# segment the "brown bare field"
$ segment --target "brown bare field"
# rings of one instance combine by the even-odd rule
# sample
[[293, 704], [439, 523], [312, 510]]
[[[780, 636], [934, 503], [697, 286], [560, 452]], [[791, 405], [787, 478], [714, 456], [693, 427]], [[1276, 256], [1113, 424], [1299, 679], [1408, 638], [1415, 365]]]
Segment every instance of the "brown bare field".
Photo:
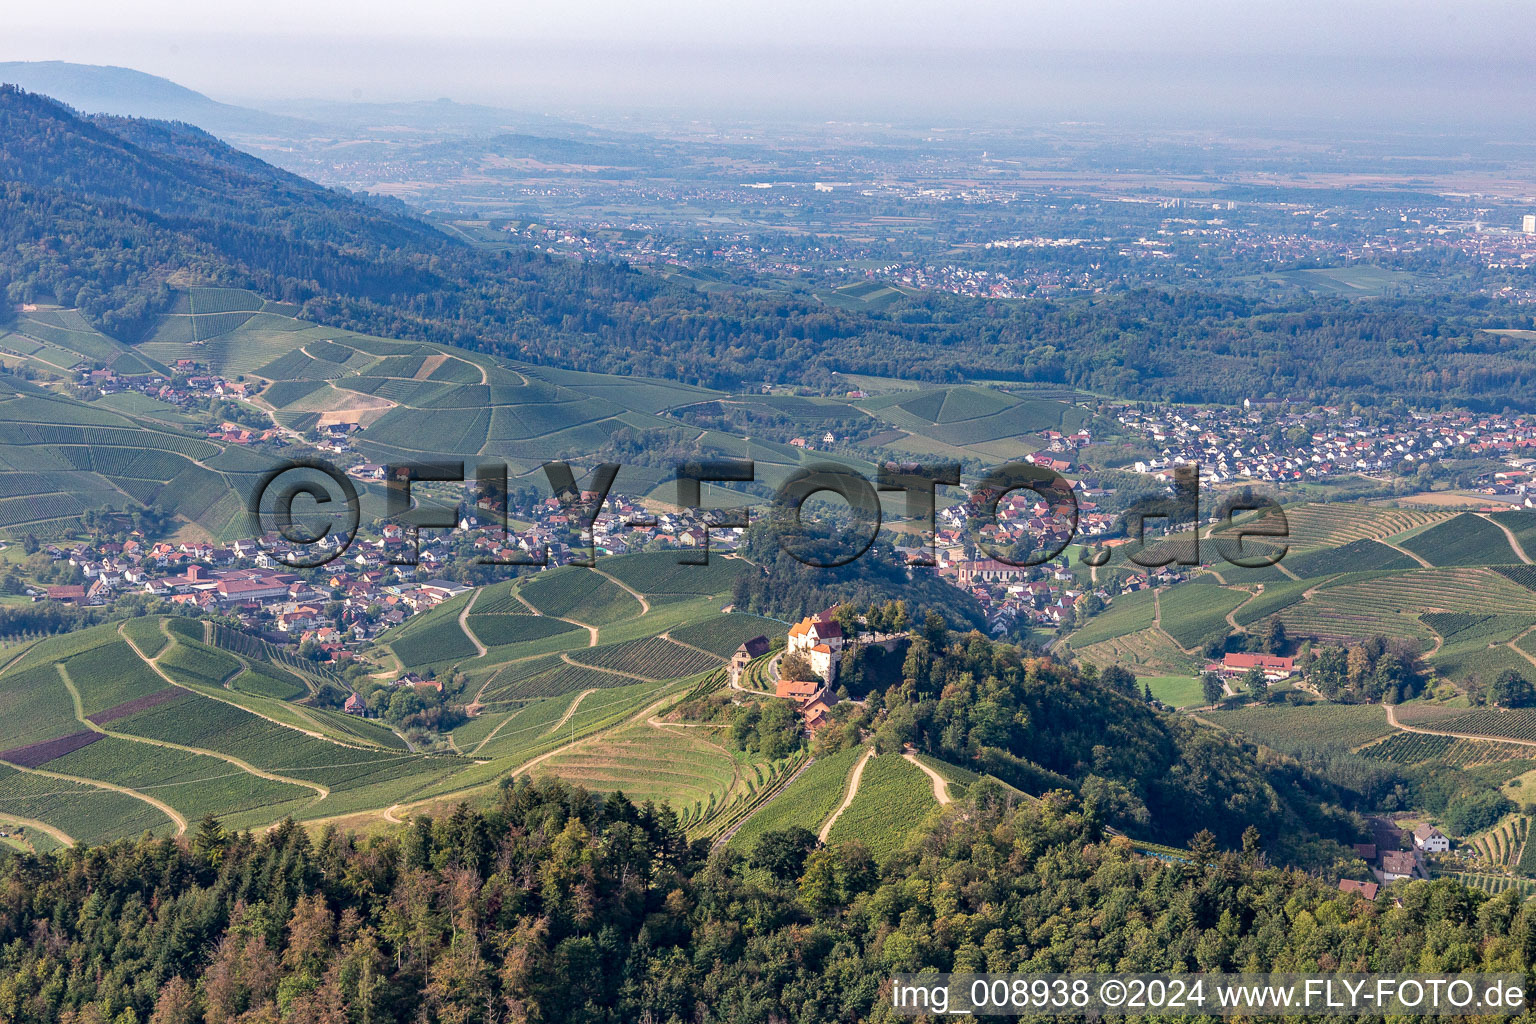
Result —
[[425, 380], [439, 367], [448, 360], [449, 356], [445, 353], [438, 353], [426, 358], [413, 376], [414, 380]]

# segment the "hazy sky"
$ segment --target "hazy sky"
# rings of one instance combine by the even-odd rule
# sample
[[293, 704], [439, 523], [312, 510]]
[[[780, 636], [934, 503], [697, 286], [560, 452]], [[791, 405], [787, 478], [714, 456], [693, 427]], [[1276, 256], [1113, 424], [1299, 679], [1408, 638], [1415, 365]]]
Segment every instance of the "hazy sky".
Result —
[[52, 0], [8, 9], [0, 59], [58, 59], [138, 67], [227, 100], [305, 97], [383, 99], [450, 98], [545, 110], [653, 109], [862, 116], [1028, 115], [1099, 117], [1153, 111], [1284, 116], [1497, 121], [1532, 117], [1536, 5], [1525, 0], [1220, 0], [955, 0], [778, 0], [748, 4], [719, 0], [566, 0], [536, 3], [485, 0], [275, 0], [235, 4], [190, 0]]

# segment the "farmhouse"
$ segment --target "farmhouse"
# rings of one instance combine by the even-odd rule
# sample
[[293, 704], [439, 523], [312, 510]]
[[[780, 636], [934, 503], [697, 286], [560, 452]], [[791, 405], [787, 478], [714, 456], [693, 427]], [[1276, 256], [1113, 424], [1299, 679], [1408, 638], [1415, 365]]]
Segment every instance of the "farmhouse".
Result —
[[1448, 852], [1450, 848], [1450, 840], [1436, 828], [1426, 824], [1414, 830], [1413, 837], [1415, 846], [1422, 851], [1439, 853]]
[[1295, 673], [1294, 658], [1263, 654], [1235, 653], [1228, 653], [1219, 665], [1208, 666], [1208, 671], [1216, 671], [1229, 678], [1243, 675], [1251, 669], [1258, 668], [1264, 672], [1266, 678], [1272, 682], [1287, 679]]
[[362, 697], [354, 691], [348, 697], [344, 703], [343, 708], [344, 712], [349, 714], [360, 715], [364, 714], [366, 710], [366, 705]]

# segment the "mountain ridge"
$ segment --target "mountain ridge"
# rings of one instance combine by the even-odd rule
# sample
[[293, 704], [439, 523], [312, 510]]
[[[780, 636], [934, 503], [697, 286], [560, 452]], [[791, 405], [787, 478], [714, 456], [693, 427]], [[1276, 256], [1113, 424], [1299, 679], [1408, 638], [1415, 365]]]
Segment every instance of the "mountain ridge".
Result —
[[321, 126], [304, 118], [276, 114], [219, 101], [165, 78], [121, 66], [82, 64], [57, 60], [0, 62], [0, 83], [14, 84], [33, 92], [44, 93], [82, 112], [178, 121], [200, 126], [215, 135], [233, 134], [310, 133], [321, 131]]

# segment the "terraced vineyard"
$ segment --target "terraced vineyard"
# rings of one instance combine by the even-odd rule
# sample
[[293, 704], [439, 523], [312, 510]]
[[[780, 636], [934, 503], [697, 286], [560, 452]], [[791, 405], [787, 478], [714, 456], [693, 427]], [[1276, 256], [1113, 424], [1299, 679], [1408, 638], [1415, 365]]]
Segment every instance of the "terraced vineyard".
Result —
[[1526, 897], [1536, 894], [1536, 881], [1524, 878], [1473, 872], [1455, 872], [1435, 876], [1452, 878], [1464, 885], [1496, 895], [1513, 890]]
[[1087, 662], [1102, 668], [1112, 665], [1135, 666], [1138, 671], [1148, 674], [1176, 675], [1196, 672], [1204, 663], [1204, 657], [1185, 655], [1162, 630], [1145, 629], [1138, 632], [1128, 634], [1080, 648], [1074, 647], [1074, 653]]
[[863, 747], [853, 747], [827, 757], [818, 758], [792, 783], [744, 824], [729, 841], [727, 847], [747, 855], [764, 833], [801, 826], [815, 833], [843, 800], [848, 774], [865, 751]]
[[637, 723], [603, 737], [602, 741], [585, 744], [545, 761], [538, 770], [599, 792], [621, 791], [637, 802], [647, 800], [670, 803], [675, 809], [702, 808], [706, 812], [722, 804], [740, 780], [737, 765], [729, 752], [708, 737], [708, 730], [654, 727], [644, 723]]
[[1290, 633], [1333, 641], [1357, 640], [1377, 635], [1417, 639], [1427, 647], [1432, 643], [1431, 633], [1416, 617], [1425, 612], [1455, 612], [1485, 615], [1491, 607], [1503, 614], [1536, 616], [1536, 595], [1488, 568], [1458, 568], [1438, 570], [1412, 570], [1359, 579], [1346, 576], [1343, 582], [1323, 586], [1311, 599], [1284, 609], [1279, 615]]
[[1518, 866], [1523, 852], [1529, 827], [1529, 818], [1517, 814], [1505, 819], [1489, 830], [1472, 837], [1464, 844], [1491, 867], [1514, 869]]
[[789, 757], [767, 764], [759, 762], [745, 766], [741, 772], [740, 784], [726, 800], [716, 804], [696, 804], [684, 809], [680, 819], [692, 838], [710, 838], [716, 840], [744, 824], [777, 796], [778, 787], [788, 783], [811, 760], [806, 752], [801, 751]]
[[1369, 540], [1379, 541], [1450, 518], [1451, 513], [1411, 508], [1398, 509], [1355, 503], [1338, 502], [1295, 505], [1285, 507], [1290, 543], [1295, 551], [1336, 548], [1356, 541]]

